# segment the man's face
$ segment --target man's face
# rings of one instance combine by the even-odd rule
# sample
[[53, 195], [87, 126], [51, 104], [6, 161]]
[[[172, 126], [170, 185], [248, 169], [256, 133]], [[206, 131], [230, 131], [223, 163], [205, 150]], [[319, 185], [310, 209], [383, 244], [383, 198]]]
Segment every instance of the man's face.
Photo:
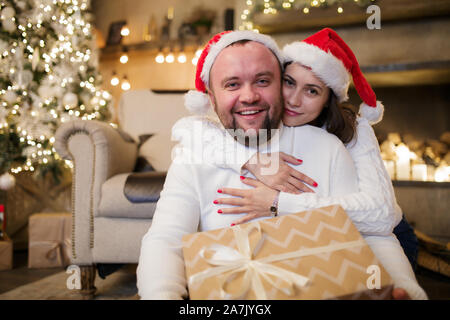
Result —
[[251, 131], [257, 132], [261, 129], [274, 129], [278, 128], [280, 122], [283, 104], [281, 92], [281, 73], [277, 58], [268, 48], [258, 42], [250, 41], [243, 44], [234, 44], [222, 50], [217, 57], [211, 69], [210, 76], [210, 86], [209, 95], [215, 110], [220, 120], [226, 129], [241, 129], [251, 136]]

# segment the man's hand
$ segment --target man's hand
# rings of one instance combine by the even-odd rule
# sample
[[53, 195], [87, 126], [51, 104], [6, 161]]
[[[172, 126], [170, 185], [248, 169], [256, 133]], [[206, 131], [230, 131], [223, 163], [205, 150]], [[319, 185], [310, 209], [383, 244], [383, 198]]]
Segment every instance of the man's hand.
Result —
[[[306, 184], [317, 188], [317, 183], [309, 177], [289, 166], [287, 163], [298, 165], [302, 163], [302, 160], [296, 158], [290, 155], [288, 155], [282, 152], [272, 153], [273, 154], [265, 153], [257, 153], [249, 159], [247, 163], [243, 167], [248, 170], [260, 181], [269, 187], [276, 190], [289, 193], [298, 194], [302, 192], [315, 192], [309, 188]], [[268, 168], [273, 160], [279, 161], [278, 171], [273, 174], [265, 174], [263, 170]]]

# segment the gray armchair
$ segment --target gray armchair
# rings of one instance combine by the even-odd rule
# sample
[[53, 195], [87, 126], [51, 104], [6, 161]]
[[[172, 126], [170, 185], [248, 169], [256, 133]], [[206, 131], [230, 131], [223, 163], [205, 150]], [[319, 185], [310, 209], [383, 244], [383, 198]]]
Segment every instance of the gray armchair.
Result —
[[[135, 167], [138, 156], [145, 157], [157, 173], [146, 174], [146, 180], [155, 181], [160, 187], [153, 190], [161, 190], [164, 180], [164, 175], [170, 164], [171, 150], [175, 143], [171, 139], [171, 128], [176, 121], [188, 113], [183, 107], [183, 94], [157, 94], [147, 90], [127, 92], [122, 96], [119, 107], [119, 128], [114, 128], [109, 124], [97, 121], [76, 120], [60, 125], [55, 136], [55, 148], [61, 157], [73, 161], [72, 210], [73, 217], [72, 236], [71, 263], [80, 266], [81, 274], [81, 294], [86, 298], [92, 298], [95, 292], [96, 263], [138, 263], [142, 237], [150, 227], [156, 204], [155, 197], [148, 201], [130, 198], [124, 190], [126, 182]], [[139, 136], [150, 135], [149, 139], [138, 148]], [[142, 178], [139, 182], [142, 187]]]

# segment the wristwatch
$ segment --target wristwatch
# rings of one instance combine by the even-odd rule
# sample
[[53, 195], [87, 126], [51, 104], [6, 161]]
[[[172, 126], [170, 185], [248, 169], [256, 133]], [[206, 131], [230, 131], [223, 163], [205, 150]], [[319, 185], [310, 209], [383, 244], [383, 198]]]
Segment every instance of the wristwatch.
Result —
[[270, 208], [271, 216], [273, 217], [277, 217], [278, 215], [278, 207], [279, 191], [276, 195], [276, 196], [273, 202], [271, 207]]

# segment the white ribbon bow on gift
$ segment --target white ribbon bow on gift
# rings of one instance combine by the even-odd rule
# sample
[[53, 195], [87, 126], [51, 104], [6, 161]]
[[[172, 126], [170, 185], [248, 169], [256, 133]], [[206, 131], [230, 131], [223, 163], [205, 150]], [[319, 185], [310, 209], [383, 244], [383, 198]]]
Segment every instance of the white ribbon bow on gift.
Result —
[[[237, 245], [237, 250], [231, 247], [218, 244], [214, 244], [200, 251], [200, 256], [206, 260], [211, 265], [216, 266], [192, 275], [189, 279], [190, 285], [203, 282], [205, 279], [223, 274], [229, 272], [228, 276], [221, 277], [220, 288], [221, 298], [226, 299], [243, 299], [251, 288], [254, 292], [257, 300], [267, 300], [267, 295], [262, 282], [261, 277], [265, 279], [268, 283], [288, 296], [293, 296], [295, 291], [295, 286], [304, 287], [310, 280], [306, 277], [271, 264], [273, 262], [334, 251], [358, 246], [362, 246], [366, 244], [362, 239], [348, 242], [313, 248], [304, 249], [270, 256], [255, 260], [252, 256], [256, 255], [264, 240], [259, 223], [255, 222], [245, 229], [238, 226], [232, 228]], [[241, 290], [235, 294], [230, 294], [226, 289], [227, 284], [232, 281], [239, 272], [244, 272], [243, 282], [241, 286]], [[249, 236], [254, 229], [258, 232], [259, 241], [252, 254], [250, 247]], [[273, 279], [278, 279], [277, 284]]]

